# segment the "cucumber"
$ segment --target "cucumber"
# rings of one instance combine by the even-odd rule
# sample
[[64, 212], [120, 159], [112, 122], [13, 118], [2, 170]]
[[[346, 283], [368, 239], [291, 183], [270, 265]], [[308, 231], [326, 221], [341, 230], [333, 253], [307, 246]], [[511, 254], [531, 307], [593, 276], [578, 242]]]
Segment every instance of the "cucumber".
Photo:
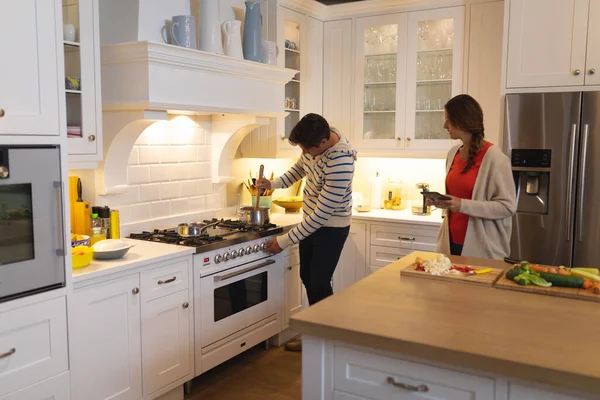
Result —
[[540, 275], [543, 279], [553, 284], [552, 286], [560, 287], [581, 288], [584, 283], [584, 279], [576, 276], [570, 276], [541, 272]]

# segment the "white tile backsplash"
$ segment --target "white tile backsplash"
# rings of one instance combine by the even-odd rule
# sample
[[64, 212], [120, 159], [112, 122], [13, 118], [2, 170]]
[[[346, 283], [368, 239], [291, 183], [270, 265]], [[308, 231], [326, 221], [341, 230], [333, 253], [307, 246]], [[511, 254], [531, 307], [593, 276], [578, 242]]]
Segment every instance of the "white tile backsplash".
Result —
[[118, 207], [122, 224], [129, 225], [157, 219], [170, 220], [177, 216], [221, 208], [222, 195], [213, 193], [217, 188], [212, 184], [211, 173], [211, 147], [209, 146], [210, 120], [202, 117], [174, 117], [167, 121], [161, 121], [150, 126], [138, 138], [129, 157], [127, 170], [129, 190], [122, 195], [106, 197], [106, 205]]

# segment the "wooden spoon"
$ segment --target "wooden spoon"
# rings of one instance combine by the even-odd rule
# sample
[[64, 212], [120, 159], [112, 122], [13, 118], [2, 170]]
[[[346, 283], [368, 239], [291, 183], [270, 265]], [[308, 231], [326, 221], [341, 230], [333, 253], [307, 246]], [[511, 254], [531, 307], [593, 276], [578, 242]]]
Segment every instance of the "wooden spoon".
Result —
[[[259, 210], [259, 203], [261, 192], [261, 188], [257, 188], [256, 197], [256, 201], [255, 210]], [[259, 173], [259, 177], [258, 179], [259, 181], [262, 177], [263, 179], [264, 169], [264, 165], [260, 165]]]

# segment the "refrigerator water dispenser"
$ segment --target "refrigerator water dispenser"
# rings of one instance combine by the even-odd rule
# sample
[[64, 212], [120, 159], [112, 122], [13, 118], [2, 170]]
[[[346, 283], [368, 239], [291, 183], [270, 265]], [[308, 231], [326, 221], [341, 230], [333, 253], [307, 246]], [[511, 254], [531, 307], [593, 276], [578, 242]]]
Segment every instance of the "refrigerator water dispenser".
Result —
[[513, 175], [516, 187], [517, 197], [517, 213], [548, 214], [549, 191], [551, 156], [551, 150], [512, 149], [511, 160]]

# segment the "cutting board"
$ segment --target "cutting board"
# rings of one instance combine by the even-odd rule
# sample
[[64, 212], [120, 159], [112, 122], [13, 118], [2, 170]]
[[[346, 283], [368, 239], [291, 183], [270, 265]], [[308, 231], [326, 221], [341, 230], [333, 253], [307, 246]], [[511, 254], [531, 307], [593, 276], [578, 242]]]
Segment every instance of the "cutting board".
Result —
[[[440, 280], [440, 281], [464, 283], [491, 287], [494, 283], [504, 271], [501, 269], [495, 269], [488, 273], [480, 275], [476, 275], [456, 274], [452, 273], [441, 275], [432, 275], [426, 272], [415, 270], [416, 264], [411, 264], [400, 271], [401, 277], [413, 277], [425, 279]], [[481, 267], [470, 265], [468, 266], [475, 269], [482, 269], [487, 267]], [[464, 267], [467, 265], [454, 263], [453, 265], [460, 267]]]
[[502, 275], [495, 285], [496, 288], [501, 289], [533, 293], [552, 296], [569, 298], [600, 302], [600, 295], [594, 293], [590, 290], [585, 290], [581, 288], [550, 287], [547, 288], [534, 285], [521, 286], [515, 282], [508, 279], [502, 273]]

